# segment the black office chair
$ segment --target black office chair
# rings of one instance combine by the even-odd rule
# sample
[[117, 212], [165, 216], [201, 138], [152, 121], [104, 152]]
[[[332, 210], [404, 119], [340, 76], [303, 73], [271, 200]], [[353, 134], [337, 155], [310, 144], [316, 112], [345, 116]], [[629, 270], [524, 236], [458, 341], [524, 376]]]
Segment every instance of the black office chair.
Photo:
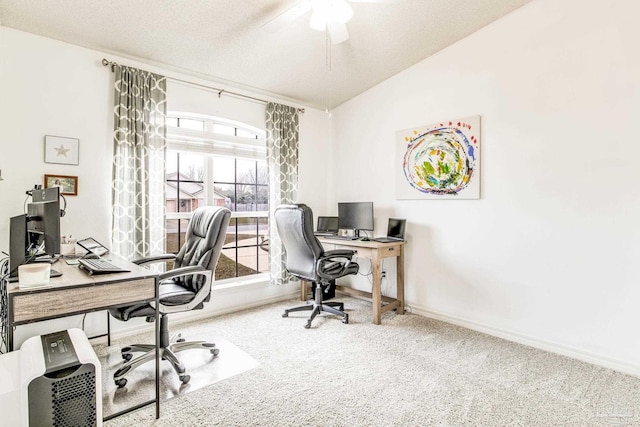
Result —
[[304, 328], [310, 328], [313, 320], [319, 313], [326, 312], [342, 316], [342, 323], [348, 323], [348, 314], [344, 312], [344, 304], [339, 302], [323, 302], [323, 294], [328, 289], [331, 281], [343, 276], [358, 273], [359, 265], [351, 260], [355, 252], [350, 250], [340, 250], [324, 251], [322, 246], [315, 236], [313, 230], [313, 214], [311, 209], [303, 204], [280, 205], [275, 211], [275, 219], [278, 232], [285, 248], [286, 256], [286, 268], [291, 275], [300, 279], [312, 282], [315, 286], [314, 300], [307, 301], [306, 305], [285, 310], [283, 317], [287, 317], [291, 312], [312, 310], [311, 314]]
[[[178, 334], [169, 339], [168, 321], [167, 314], [201, 309], [204, 303], [209, 301], [213, 275], [223, 246], [230, 217], [230, 211], [223, 207], [205, 206], [195, 210], [186, 232], [185, 242], [177, 255], [169, 254], [150, 257], [135, 261], [139, 265], [174, 260], [174, 269], [159, 275], [160, 355], [162, 359], [170, 362], [184, 385], [189, 382], [190, 376], [186, 374], [184, 366], [174, 353], [192, 349], [207, 349], [216, 357], [219, 351], [214, 344], [203, 341], [187, 342]], [[147, 362], [155, 359], [155, 345], [143, 344], [135, 344], [121, 349], [122, 356], [126, 363], [114, 373], [114, 381], [118, 387], [125, 387], [127, 380], [123, 377], [137, 367]], [[145, 303], [132, 306], [109, 309], [110, 314], [119, 320], [126, 321], [134, 317], [145, 317], [149, 323], [155, 319], [155, 311], [151, 304]], [[133, 359], [133, 352], [146, 352]]]

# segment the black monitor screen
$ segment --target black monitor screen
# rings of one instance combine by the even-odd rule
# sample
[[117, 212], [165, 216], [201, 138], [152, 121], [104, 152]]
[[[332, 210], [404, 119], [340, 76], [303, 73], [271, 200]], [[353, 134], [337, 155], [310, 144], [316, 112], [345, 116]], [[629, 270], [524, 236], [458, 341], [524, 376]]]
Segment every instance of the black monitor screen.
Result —
[[10, 259], [9, 263], [10, 271], [10, 277], [17, 277], [17, 268], [25, 262], [28, 243], [27, 228], [27, 215], [24, 214], [10, 218]]
[[388, 226], [387, 237], [404, 238], [406, 222], [406, 220], [404, 219], [389, 218]]
[[374, 230], [373, 202], [350, 202], [348, 203], [338, 203], [339, 228], [342, 229], [367, 230]]
[[44, 243], [44, 251], [50, 255], [60, 254], [60, 204], [58, 200], [53, 201], [45, 201], [33, 202], [28, 204], [28, 218], [27, 227], [29, 243], [35, 246]]
[[339, 227], [338, 222], [338, 217], [319, 216], [317, 221], [317, 231], [324, 232], [337, 232]]

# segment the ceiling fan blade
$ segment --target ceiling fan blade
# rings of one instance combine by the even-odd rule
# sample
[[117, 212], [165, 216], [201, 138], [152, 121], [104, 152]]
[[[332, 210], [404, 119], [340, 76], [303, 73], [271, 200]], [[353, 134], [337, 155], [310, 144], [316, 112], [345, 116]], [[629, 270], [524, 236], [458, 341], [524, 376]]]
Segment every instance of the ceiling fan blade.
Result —
[[329, 33], [331, 40], [332, 44], [339, 44], [349, 39], [349, 34], [346, 25], [342, 23], [334, 22], [336, 21], [332, 21], [327, 23], [327, 29]]
[[287, 26], [310, 10], [311, 8], [311, 0], [303, 0], [289, 8], [262, 26], [263, 29], [269, 32], [276, 32]]

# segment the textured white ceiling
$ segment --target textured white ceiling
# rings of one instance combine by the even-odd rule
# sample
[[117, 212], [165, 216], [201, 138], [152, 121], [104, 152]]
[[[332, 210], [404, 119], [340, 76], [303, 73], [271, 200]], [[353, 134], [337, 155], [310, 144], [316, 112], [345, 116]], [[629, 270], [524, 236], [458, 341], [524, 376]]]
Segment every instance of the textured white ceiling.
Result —
[[347, 42], [330, 47], [330, 70], [328, 66], [325, 34], [308, 28], [309, 13], [274, 33], [266, 31], [262, 26], [299, 0], [0, 0], [0, 24], [6, 26], [98, 50], [146, 60], [219, 82], [274, 95], [319, 108], [332, 108], [468, 35], [531, 0], [399, 0], [380, 3], [351, 3], [355, 14], [347, 26], [351, 37]]

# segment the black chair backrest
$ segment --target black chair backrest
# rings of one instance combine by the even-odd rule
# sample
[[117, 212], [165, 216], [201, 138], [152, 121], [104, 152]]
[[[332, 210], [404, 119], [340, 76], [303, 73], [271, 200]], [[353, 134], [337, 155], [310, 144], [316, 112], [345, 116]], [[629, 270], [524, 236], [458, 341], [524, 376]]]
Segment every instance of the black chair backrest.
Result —
[[324, 252], [322, 246], [315, 236], [313, 230], [313, 216], [312, 211], [306, 204], [288, 204], [279, 206], [275, 211], [275, 218], [277, 230], [280, 237], [285, 248], [286, 256], [285, 264], [289, 273], [300, 278], [312, 281], [317, 281], [316, 266], [317, 260]]
[[[226, 236], [226, 231], [230, 218], [231, 213], [228, 208], [215, 206], [205, 206], [197, 208], [194, 212], [186, 232], [185, 241], [175, 259], [174, 268], [190, 266], [201, 266], [209, 270], [213, 270], [217, 264]], [[194, 292], [198, 291], [205, 281], [197, 280], [194, 282], [190, 276], [181, 285], [191, 288]]]

